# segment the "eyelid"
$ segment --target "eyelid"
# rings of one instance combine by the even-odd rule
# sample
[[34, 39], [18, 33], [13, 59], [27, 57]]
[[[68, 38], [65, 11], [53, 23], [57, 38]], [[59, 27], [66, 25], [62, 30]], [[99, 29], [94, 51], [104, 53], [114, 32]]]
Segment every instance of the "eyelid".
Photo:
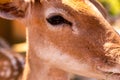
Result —
[[65, 20], [64, 16], [63, 16], [59, 13], [52, 13], [50, 14], [45, 18], [49, 18], [56, 15], [62, 16]]
[[68, 16], [70, 16], [68, 12], [63, 9], [57, 8], [56, 8], [50, 7], [52, 8], [48, 8], [45, 12], [46, 19], [47, 18], [51, 17], [49, 16], [59, 15], [63, 17], [64, 19], [69, 20], [73, 20]]
[[[68, 21], [72, 23], [76, 23], [75, 22], [74, 17], [69, 14], [68, 12], [63, 9], [59, 8], [52, 7], [48, 8], [45, 12], [45, 17], [48, 18], [55, 15], [60, 15], [61, 16]], [[71, 24], [73, 25], [75, 24]]]
[[45, 12], [45, 16], [48, 17], [52, 14], [60, 14], [65, 13], [67, 12], [62, 9], [51, 7], [52, 8], [48, 8]]

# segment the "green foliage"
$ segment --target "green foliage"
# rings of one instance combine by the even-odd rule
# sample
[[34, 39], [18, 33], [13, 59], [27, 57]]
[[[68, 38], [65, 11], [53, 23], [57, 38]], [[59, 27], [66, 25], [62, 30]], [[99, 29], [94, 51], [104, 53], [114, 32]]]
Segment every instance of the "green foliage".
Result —
[[99, 0], [108, 10], [111, 15], [116, 15], [120, 14], [120, 0]]

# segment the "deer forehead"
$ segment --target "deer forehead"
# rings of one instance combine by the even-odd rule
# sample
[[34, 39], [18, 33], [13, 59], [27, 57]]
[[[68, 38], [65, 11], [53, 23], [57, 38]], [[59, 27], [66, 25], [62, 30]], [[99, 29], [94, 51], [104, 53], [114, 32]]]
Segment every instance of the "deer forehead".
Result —
[[[99, 15], [97, 16], [102, 16], [102, 14], [94, 4], [88, 0], [62, 0], [62, 3], [71, 7], [75, 10], [78, 11], [82, 10], [83, 11], [86, 13], [90, 14]], [[97, 13], [98, 14], [96, 14], [96, 13]]]
[[49, 7], [46, 6], [46, 4], [51, 4], [50, 5], [55, 7], [55, 8], [57, 7], [53, 5], [56, 5], [57, 3], [57, 6], [61, 6], [58, 8], [62, 8], [61, 9], [66, 7], [64, 6], [67, 6], [73, 9], [74, 10], [79, 12], [80, 11], [85, 12], [83, 13], [91, 14], [99, 16], [103, 16], [102, 12], [100, 11], [99, 11], [98, 7], [94, 6], [96, 5], [91, 2], [92, 1], [86, 0], [26, 0], [28, 3], [28, 1], [32, 1], [34, 3], [38, 3], [38, 2], [42, 4], [45, 4], [45, 5], [48, 9]]

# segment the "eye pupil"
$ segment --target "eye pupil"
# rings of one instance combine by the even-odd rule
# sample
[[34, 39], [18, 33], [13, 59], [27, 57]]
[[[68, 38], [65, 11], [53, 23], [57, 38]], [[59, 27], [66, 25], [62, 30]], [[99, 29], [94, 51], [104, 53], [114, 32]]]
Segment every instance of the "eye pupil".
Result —
[[52, 25], [56, 25], [65, 24], [63, 23], [68, 24], [69, 24], [71, 27], [72, 23], [66, 20], [61, 16], [59, 15], [55, 15], [57, 16], [53, 16], [49, 18], [47, 18], [47, 21]]
[[58, 25], [64, 23], [64, 18], [62, 18], [62, 17], [58, 15], [59, 16], [55, 16], [48, 18], [50, 19], [47, 19], [49, 23], [51, 23], [53, 25]]

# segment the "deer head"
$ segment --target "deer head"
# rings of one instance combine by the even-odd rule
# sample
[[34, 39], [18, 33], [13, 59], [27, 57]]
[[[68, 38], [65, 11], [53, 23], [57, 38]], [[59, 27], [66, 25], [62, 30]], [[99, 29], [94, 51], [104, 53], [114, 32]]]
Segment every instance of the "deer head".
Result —
[[[12, 2], [2, 3], [0, 5], [0, 13], [1, 17], [7, 18], [10, 19], [17, 19], [25, 24], [26, 24], [27, 32], [28, 52], [27, 59], [27, 66], [29, 69], [24, 70], [29, 72], [25, 72], [27, 77], [25, 80], [40, 80], [38, 76], [41, 76], [38, 74], [43, 74], [39, 72], [42, 65], [51, 65], [58, 69], [62, 70], [66, 72], [84, 76], [88, 77], [92, 77], [101, 79], [105, 79], [107, 75], [108, 80], [119, 80], [120, 78], [120, 37], [111, 26], [105, 18], [106, 16], [104, 9], [96, 0], [13, 0]], [[51, 80], [49, 79], [43, 79], [46, 80]], [[54, 80], [59, 80], [57, 79], [51, 79]], [[64, 80], [66, 79], [62, 79], [60, 80]], [[36, 74], [38, 75], [37, 77]], [[32, 78], [27, 78], [30, 77]]]

